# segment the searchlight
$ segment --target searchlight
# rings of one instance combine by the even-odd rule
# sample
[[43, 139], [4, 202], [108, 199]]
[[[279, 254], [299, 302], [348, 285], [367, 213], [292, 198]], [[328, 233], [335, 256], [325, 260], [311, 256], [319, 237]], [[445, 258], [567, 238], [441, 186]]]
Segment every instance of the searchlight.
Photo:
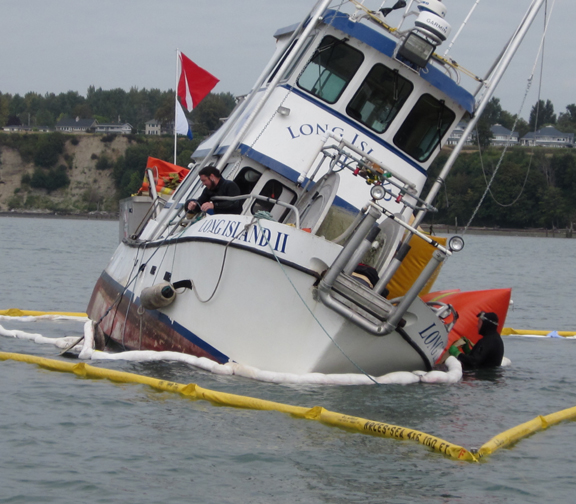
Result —
[[464, 247], [464, 242], [463, 238], [457, 235], [455, 235], [449, 239], [448, 244], [449, 249], [453, 252], [457, 252], [461, 251]]
[[385, 189], [380, 185], [374, 185], [370, 190], [371, 197], [376, 201], [383, 199], [386, 194]]
[[419, 13], [413, 28], [404, 39], [398, 49], [396, 57], [401, 60], [403, 60], [418, 68], [424, 68], [432, 56], [435, 50], [448, 36], [451, 30], [451, 26], [444, 18], [447, 12], [445, 5], [439, 0], [421, 0], [417, 8]]

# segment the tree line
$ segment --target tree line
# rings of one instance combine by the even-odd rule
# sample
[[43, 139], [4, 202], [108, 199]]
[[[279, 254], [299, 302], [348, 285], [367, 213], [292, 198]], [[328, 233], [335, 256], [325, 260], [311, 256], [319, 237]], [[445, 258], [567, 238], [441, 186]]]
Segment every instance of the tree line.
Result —
[[576, 134], [576, 104], [571, 104], [566, 107], [566, 111], [559, 114], [555, 113], [553, 103], [549, 100], [539, 100], [532, 106], [528, 121], [502, 109], [499, 98], [492, 98], [485, 109], [477, 124], [477, 130], [478, 142], [481, 147], [487, 147], [490, 143], [492, 136], [490, 127], [496, 124], [499, 124], [510, 130], [518, 133], [520, 139], [530, 132], [534, 132], [545, 126], [553, 126], [563, 133], [572, 133]]
[[[74, 118], [95, 118], [100, 124], [117, 123], [129, 123], [137, 133], [143, 133], [146, 121], [154, 119], [166, 124], [174, 121], [175, 94], [173, 90], [163, 91], [156, 89], [139, 89], [134, 87], [127, 91], [119, 88], [110, 90], [89, 86], [85, 97], [74, 91], [59, 94], [47, 93], [43, 95], [33, 92], [28, 92], [24, 96], [0, 92], [0, 127], [15, 125], [28, 125], [34, 128], [45, 126], [53, 128], [59, 120], [67, 117]], [[235, 97], [230, 93], [210, 93], [189, 116], [193, 124], [193, 134], [204, 135], [218, 128], [221, 119], [227, 116], [235, 104]]]
[[[497, 123], [509, 129], [514, 127], [521, 137], [546, 125], [553, 125], [564, 132], [576, 132], [576, 104], [569, 105], [564, 112], [557, 115], [550, 100], [541, 100], [533, 106], [527, 122], [502, 109], [498, 98], [492, 98], [479, 122], [477, 131], [480, 148], [460, 155], [436, 203], [439, 212], [428, 215], [427, 222], [465, 225], [473, 214], [493, 174], [497, 170], [492, 185], [472, 224], [480, 226], [521, 228], [544, 227], [568, 228], [576, 218], [576, 154], [570, 149], [511, 147], [501, 163], [502, 148], [490, 147], [490, 126]], [[35, 125], [48, 125], [63, 116], [95, 117], [101, 122], [112, 122], [115, 117], [141, 128], [152, 117], [160, 121], [171, 122], [174, 111], [174, 92], [131, 88], [129, 92], [119, 89], [106, 91], [89, 87], [86, 99], [73, 90], [59, 95], [30, 93], [23, 96], [0, 93], [0, 126], [18, 121]], [[65, 165], [56, 166], [68, 136], [52, 133], [47, 135], [0, 135], [0, 144], [17, 149], [25, 161], [33, 161], [36, 167], [34, 174], [23, 177], [22, 184], [50, 191], [69, 184]], [[172, 161], [172, 140], [130, 135], [131, 144], [116, 162], [100, 158], [97, 169], [111, 170], [120, 198], [135, 193], [140, 186], [148, 155]], [[219, 127], [221, 119], [229, 115], [235, 104], [235, 98], [229, 93], [210, 93], [192, 113], [194, 140], [179, 139], [177, 164], [187, 166], [190, 156], [203, 137]], [[430, 185], [446, 160], [447, 154], [443, 153], [433, 162], [428, 180]]]
[[[576, 219], [576, 153], [571, 149], [560, 149], [537, 147], [509, 147], [503, 157], [503, 147], [490, 147], [491, 136], [490, 125], [499, 124], [518, 133], [520, 138], [545, 126], [553, 126], [565, 133], [576, 133], [576, 104], [567, 105], [566, 111], [557, 115], [551, 100], [539, 100], [532, 106], [528, 122], [502, 109], [499, 98], [492, 98], [477, 124], [477, 148], [460, 154], [435, 204], [438, 212], [427, 215], [426, 222], [466, 226], [484, 197], [471, 225], [478, 226], [513, 228], [571, 228]], [[427, 187], [434, 181], [447, 159], [448, 154], [445, 150], [434, 162], [429, 171]]]
[[[482, 202], [471, 225], [508, 228], [535, 228], [560, 229], [571, 228], [576, 219], [576, 154], [570, 149], [554, 149], [517, 147], [509, 148], [502, 158], [502, 148], [493, 147], [460, 154], [435, 203], [438, 213], [429, 213], [426, 220], [428, 224], [441, 223], [463, 227], [468, 224], [478, 206]], [[448, 158], [449, 152], [443, 152], [433, 163], [427, 183], [429, 187]]]

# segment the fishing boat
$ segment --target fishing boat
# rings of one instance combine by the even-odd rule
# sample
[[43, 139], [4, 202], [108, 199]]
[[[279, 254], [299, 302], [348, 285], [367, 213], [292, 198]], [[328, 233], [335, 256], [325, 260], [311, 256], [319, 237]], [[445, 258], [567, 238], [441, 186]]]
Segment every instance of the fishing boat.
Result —
[[[476, 79], [474, 94], [460, 83], [462, 77], [474, 74], [438, 51], [452, 33], [445, 4], [438, 0], [400, 0], [390, 7], [371, 11], [363, 2], [319, 0], [301, 23], [276, 31], [276, 50], [249, 94], [242, 98], [220, 129], [200, 144], [193, 156], [190, 169], [173, 193], [165, 196], [151, 183], [149, 196], [138, 196], [123, 203], [122, 241], [95, 286], [88, 308], [99, 346], [116, 344], [125, 349], [183, 352], [225, 364], [229, 362], [279, 373], [361, 373], [377, 376], [396, 371], [431, 370], [445, 349], [458, 313], [452, 305], [437, 299], [426, 301], [419, 296], [428, 291], [443, 262], [464, 245], [458, 236], [447, 243], [419, 229], [448, 173], [544, 0], [534, 0], [485, 77]], [[234, 180], [240, 190], [241, 214], [187, 214], [186, 201], [199, 197], [204, 189], [198, 171], [214, 165], [227, 180]], [[465, 118], [469, 124], [426, 197], [421, 196], [429, 168], [455, 126]], [[395, 27], [387, 23], [395, 15], [399, 20]], [[153, 169], [148, 168], [149, 180], [155, 179]]]

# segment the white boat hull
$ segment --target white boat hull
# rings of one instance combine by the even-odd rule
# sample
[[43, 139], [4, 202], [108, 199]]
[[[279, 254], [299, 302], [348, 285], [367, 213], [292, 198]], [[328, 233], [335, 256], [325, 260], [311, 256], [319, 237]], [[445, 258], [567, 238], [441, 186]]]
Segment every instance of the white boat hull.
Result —
[[[271, 221], [255, 224], [246, 216], [212, 216], [188, 228], [181, 236], [169, 242], [149, 244], [145, 250], [122, 243], [98, 282], [89, 307], [91, 320], [99, 321], [98, 332], [128, 349], [172, 350], [207, 357], [221, 363], [229, 360], [264, 370], [292, 373], [352, 373], [365, 372], [376, 376], [399, 370], [429, 370], [445, 344], [446, 333], [427, 346], [425, 329], [439, 320], [419, 299], [405, 318], [407, 323], [403, 330], [384, 336], [372, 335], [333, 311], [318, 300], [315, 287], [322, 273], [338, 254], [342, 247], [309, 233]], [[146, 310], [140, 305], [141, 290], [161, 282], [167, 270], [172, 272], [170, 281], [192, 280], [193, 289], [182, 289], [172, 304], [159, 310]], [[123, 291], [121, 302], [105, 316], [106, 312]]]

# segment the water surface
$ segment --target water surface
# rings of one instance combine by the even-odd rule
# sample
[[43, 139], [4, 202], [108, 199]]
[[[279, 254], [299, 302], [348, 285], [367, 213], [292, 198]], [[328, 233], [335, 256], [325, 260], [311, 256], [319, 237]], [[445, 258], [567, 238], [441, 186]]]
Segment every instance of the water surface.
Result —
[[[88, 380], [18, 362], [0, 362], [1, 403], [0, 410], [0, 503], [209, 503], [477, 503], [570, 503], [576, 488], [573, 477], [576, 425], [568, 421], [491, 455], [478, 465], [455, 461], [432, 452], [418, 444], [362, 435], [277, 413], [220, 407], [131, 384], [114, 384], [105, 380]], [[457, 385], [363, 386], [349, 387], [274, 385], [231, 376], [217, 376], [180, 364], [162, 363], [100, 362], [95, 365], [301, 406], [321, 406], [334, 411], [420, 430], [469, 448], [479, 446], [498, 433], [537, 416], [576, 405], [576, 379], [572, 371], [576, 340], [505, 338], [506, 352], [513, 366], [480, 374], [469, 374]], [[0, 217], [0, 309], [13, 307], [36, 310], [85, 311], [93, 285], [118, 241], [117, 222]], [[479, 289], [513, 287], [514, 308], [505, 325], [523, 329], [574, 330], [574, 241], [562, 239], [469, 236], [464, 251], [448, 261], [435, 288]], [[1, 321], [4, 327], [55, 336], [82, 334], [82, 323], [70, 321]], [[58, 358], [56, 348], [0, 337], [0, 350]]]

